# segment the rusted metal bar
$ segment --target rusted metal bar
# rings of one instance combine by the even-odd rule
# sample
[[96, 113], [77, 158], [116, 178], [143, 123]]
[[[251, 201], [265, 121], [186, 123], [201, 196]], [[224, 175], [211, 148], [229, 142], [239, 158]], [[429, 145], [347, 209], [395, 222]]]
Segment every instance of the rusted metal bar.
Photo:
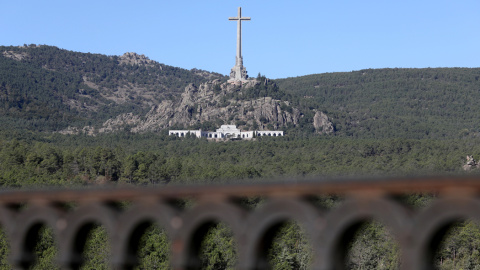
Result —
[[67, 189], [25, 190], [19, 191], [13, 190], [0, 192], [0, 204], [21, 203], [32, 201], [76, 202], [97, 201], [126, 201], [153, 198], [199, 198], [207, 196], [240, 197], [262, 196], [273, 197], [294, 197], [300, 195], [343, 194], [374, 192], [393, 195], [418, 192], [427, 192], [446, 193], [452, 190], [455, 192], [466, 191], [480, 192], [480, 177], [442, 177], [383, 178], [337, 179], [307, 179], [301, 181], [283, 178], [281, 182], [274, 182], [258, 184], [235, 184], [178, 186], [140, 187], [101, 187], [81, 189]]

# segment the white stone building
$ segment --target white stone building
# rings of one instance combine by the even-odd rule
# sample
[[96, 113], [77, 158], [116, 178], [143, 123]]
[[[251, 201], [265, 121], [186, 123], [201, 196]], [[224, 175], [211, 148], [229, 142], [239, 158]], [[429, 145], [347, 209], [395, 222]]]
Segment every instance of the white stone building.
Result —
[[175, 135], [179, 137], [185, 137], [188, 135], [186, 134], [191, 134], [197, 137], [203, 137], [202, 131], [200, 130], [169, 130], [169, 135]]
[[255, 131], [255, 135], [258, 137], [265, 136], [275, 136], [273, 137], [280, 136], [284, 136], [283, 131]]
[[197, 137], [197, 138], [204, 137], [208, 139], [241, 139], [250, 140], [256, 136], [260, 137], [261, 136], [284, 136], [283, 131], [242, 131], [234, 125], [223, 125], [213, 133], [213, 131], [191, 130], [169, 130], [169, 135], [172, 135], [180, 137], [184, 137], [190, 134]]

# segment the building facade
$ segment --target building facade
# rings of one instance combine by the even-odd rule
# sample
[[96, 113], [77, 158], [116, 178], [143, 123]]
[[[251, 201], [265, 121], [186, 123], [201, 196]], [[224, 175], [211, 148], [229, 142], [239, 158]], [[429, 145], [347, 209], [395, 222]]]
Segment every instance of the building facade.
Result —
[[184, 137], [189, 134], [198, 138], [203, 137], [209, 139], [242, 139], [249, 140], [255, 137], [268, 136], [274, 136], [272, 137], [280, 136], [284, 136], [283, 131], [242, 131], [234, 125], [223, 125], [213, 133], [213, 131], [191, 130], [169, 130], [169, 135], [180, 137]]

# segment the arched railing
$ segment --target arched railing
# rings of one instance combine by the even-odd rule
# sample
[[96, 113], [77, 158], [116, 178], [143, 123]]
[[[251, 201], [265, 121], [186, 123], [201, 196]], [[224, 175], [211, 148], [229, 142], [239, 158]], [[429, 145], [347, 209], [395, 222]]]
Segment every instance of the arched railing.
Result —
[[[395, 236], [399, 246], [401, 257], [400, 269], [433, 269], [432, 260], [436, 242], [442, 237], [446, 227], [460, 219], [469, 219], [480, 221], [480, 178], [452, 178], [431, 177], [427, 178], [391, 179], [324, 180], [299, 182], [294, 181], [257, 185], [187, 186], [148, 188], [129, 188], [76, 190], [24, 191], [5, 191], [0, 196], [0, 224], [4, 229], [11, 246], [10, 260], [15, 267], [26, 270], [34, 263], [35, 257], [33, 253], [34, 237], [40, 226], [45, 225], [52, 228], [58, 242], [59, 253], [57, 260], [62, 267], [75, 270], [82, 264], [81, 247], [89, 227], [93, 224], [100, 224], [105, 227], [112, 244], [112, 269], [129, 269], [137, 263], [135, 245], [149, 224], [158, 224], [164, 228], [172, 240], [171, 261], [173, 269], [195, 269], [199, 267], [196, 255], [200, 245], [196, 239], [206, 233], [206, 225], [215, 222], [223, 222], [231, 228], [237, 243], [238, 269], [268, 269], [265, 246], [269, 236], [269, 231], [285, 221], [292, 220], [298, 222], [305, 230], [313, 246], [314, 256], [312, 268], [326, 270], [343, 268], [345, 248], [345, 234], [358, 224], [373, 219], [381, 221]], [[431, 192], [437, 194], [435, 201], [425, 209], [413, 210], [396, 199], [400, 195], [417, 192]], [[345, 201], [338, 207], [331, 210], [321, 209], [308, 198], [325, 194], [337, 194], [345, 197]], [[262, 196], [266, 202], [252, 211], [241, 207], [237, 202], [240, 197]], [[194, 207], [184, 210], [176, 208], [172, 202], [193, 197], [197, 202]], [[132, 202], [133, 206], [125, 211], [115, 205], [124, 201]], [[64, 206], [69, 203], [74, 203], [78, 206], [69, 210]]]

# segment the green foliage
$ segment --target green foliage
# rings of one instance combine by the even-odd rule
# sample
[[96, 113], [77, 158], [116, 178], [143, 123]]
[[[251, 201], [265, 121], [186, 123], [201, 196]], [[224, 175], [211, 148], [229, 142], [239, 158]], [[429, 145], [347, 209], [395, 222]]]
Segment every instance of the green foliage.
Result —
[[106, 270], [110, 269], [110, 259], [111, 255], [110, 252], [111, 248], [109, 242], [108, 235], [104, 227], [100, 226], [95, 226], [89, 233], [84, 247], [83, 256], [84, 262], [81, 268], [83, 270]]
[[253, 179], [295, 176], [406, 175], [452, 173], [463, 173], [462, 167], [467, 154], [480, 155], [480, 139], [476, 138], [461, 140], [422, 140], [388, 139], [379, 140], [318, 137], [295, 138], [285, 137], [261, 137], [254, 141], [239, 141], [220, 143], [213, 143], [203, 139], [186, 138], [182, 139], [165, 135], [131, 135], [126, 136], [114, 134], [94, 137], [72, 136], [67, 140], [62, 136], [47, 139], [43, 142], [28, 142], [16, 140], [0, 140], [0, 186], [11, 188], [30, 186], [77, 186], [121, 183], [137, 185], [162, 185], [169, 184], [222, 182], [231, 179]]
[[146, 269], [171, 269], [170, 264], [170, 242], [165, 231], [159, 227], [152, 225], [146, 231], [142, 237], [140, 241], [139, 246], [138, 256], [140, 263], [135, 269], [137, 270]]
[[294, 222], [287, 222], [280, 227], [276, 233], [268, 253], [268, 259], [272, 269], [296, 269], [303, 270], [310, 269], [310, 265], [312, 261], [313, 252], [311, 246], [308, 241], [306, 234], [298, 224]]
[[326, 112], [329, 118], [333, 120], [337, 135], [361, 138], [456, 138], [476, 136], [479, 132], [480, 120], [474, 116], [480, 114], [480, 109], [478, 105], [478, 81], [480, 77], [480, 68], [428, 68], [426, 69], [370, 69], [351, 72], [319, 74], [276, 80], [277, 85], [285, 92], [299, 100], [298, 105], [302, 112], [312, 109], [316, 109]]
[[462, 269], [475, 270], [480, 269], [480, 225], [471, 221], [465, 221], [453, 225], [446, 234], [442, 242], [436, 255], [435, 262], [438, 269], [445, 270]]
[[54, 238], [52, 229], [46, 226], [42, 226], [39, 231], [38, 235], [37, 244], [35, 247], [34, 252], [37, 258], [36, 264], [30, 269], [40, 270], [47, 269], [60, 269], [55, 263], [57, 253], [57, 249]]
[[346, 269], [363, 269], [367, 270], [382, 269], [398, 269], [400, 264], [400, 259], [399, 248], [391, 234], [386, 229], [383, 225], [377, 222], [364, 223], [356, 232], [349, 246], [349, 251], [346, 258]]
[[8, 257], [10, 254], [10, 248], [9, 243], [7, 240], [7, 238], [5, 232], [2, 230], [0, 230], [0, 270], [6, 270], [11, 269], [11, 267], [8, 261]]
[[236, 259], [237, 261], [236, 248], [231, 229], [223, 223], [217, 223], [209, 229], [201, 244], [200, 251], [200, 258], [202, 269], [209, 270], [235, 269]]
[[261, 98], [270, 97], [277, 100], [283, 100], [296, 101], [297, 99], [291, 95], [281, 89], [277, 86], [276, 81], [267, 78], [263, 76], [257, 78], [258, 83], [256, 83], [253, 87], [247, 86], [238, 86], [235, 91], [228, 93], [224, 97], [224, 102], [219, 106], [223, 107], [228, 105], [226, 101], [231, 99], [238, 100], [251, 100]]

